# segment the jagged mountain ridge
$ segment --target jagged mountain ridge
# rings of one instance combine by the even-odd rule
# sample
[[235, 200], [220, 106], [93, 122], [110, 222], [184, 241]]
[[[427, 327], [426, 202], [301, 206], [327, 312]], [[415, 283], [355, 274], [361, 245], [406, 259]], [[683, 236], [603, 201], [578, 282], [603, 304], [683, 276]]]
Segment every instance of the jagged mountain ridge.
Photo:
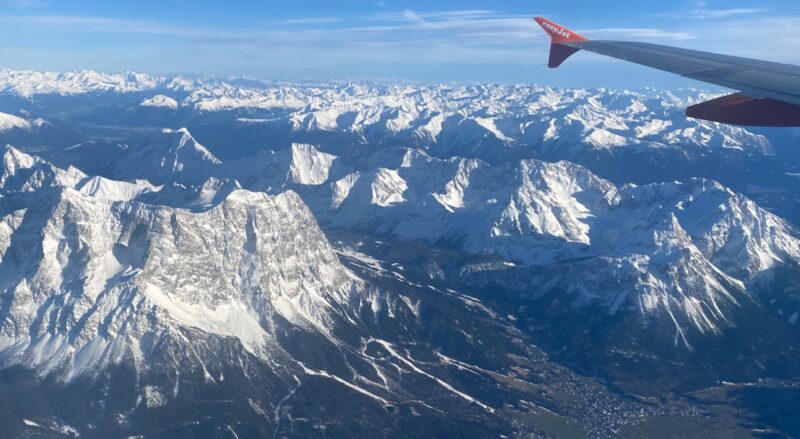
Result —
[[[494, 164], [536, 158], [551, 161], [567, 160], [583, 165], [596, 174], [619, 185], [631, 182], [642, 184], [699, 177], [718, 180], [792, 222], [800, 224], [800, 203], [787, 188], [797, 183], [800, 167], [795, 159], [787, 161], [781, 155], [793, 153], [788, 145], [796, 141], [792, 134], [766, 130], [755, 130], [688, 119], [682, 114], [687, 105], [712, 98], [720, 93], [694, 90], [669, 91], [653, 90], [560, 89], [531, 85], [478, 85], [474, 86], [418, 85], [393, 86], [367, 83], [282, 83], [251, 80], [168, 77], [157, 77], [133, 73], [109, 74], [94, 72], [48, 73], [3, 70], [0, 74], [0, 111], [30, 120], [42, 118], [57, 135], [0, 136], [0, 141], [42, 156], [64, 167], [73, 163], [95, 175], [120, 158], [128, 146], [146, 142], [148, 133], [185, 127], [220, 160], [242, 159], [267, 150], [288, 149], [292, 143], [312, 144], [351, 163], [379, 148], [411, 147], [440, 158], [458, 157], [475, 158]], [[75, 106], [85, 109], [77, 113], [67, 111]]]
[[[521, 355], [547, 361], [488, 309], [458, 295], [436, 290], [433, 298], [427, 287], [392, 277], [385, 286], [368, 283], [342, 264], [299, 196], [289, 190], [273, 195], [233, 188], [213, 203], [188, 208], [147, 201], [160, 194], [177, 206], [182, 201], [145, 181], [121, 182], [87, 175], [75, 169], [63, 170], [12, 148], [4, 148], [0, 206], [0, 315], [2, 319], [0, 350], [3, 371], [16, 371], [15, 387], [30, 381], [26, 395], [37, 394], [40, 402], [16, 408], [36, 425], [93, 436], [116, 435], [126, 432], [156, 434], [165, 428], [187, 431], [201, 413], [215, 429], [244, 431], [254, 435], [301, 434], [325, 424], [332, 435], [369, 428], [388, 434], [422, 434], [463, 429], [479, 435], [518, 430], [498, 409], [507, 401], [516, 407], [521, 397], [554, 407], [555, 400], [504, 384], [505, 380], [522, 383], [504, 359], [509, 354], [520, 367], [530, 367]], [[569, 381], [569, 372], [554, 365], [541, 371]], [[348, 249], [347, 254], [373, 265], [367, 257]], [[78, 401], [66, 406], [51, 397]], [[19, 369], [32, 372], [31, 378], [20, 378]], [[445, 410], [449, 420], [433, 422]], [[603, 391], [587, 387], [588, 394], [601, 395]], [[210, 409], [203, 405], [206, 397], [215, 401]], [[368, 412], [368, 420], [349, 415]], [[636, 416], [658, 415], [648, 409]], [[631, 403], [613, 400], [620, 409]], [[607, 428], [590, 422], [586, 428]], [[168, 421], [158, 413], [173, 413]], [[60, 407], [53, 414], [45, 408]]]
[[[290, 188], [298, 191], [324, 225], [364, 230], [395, 239], [447, 243], [469, 253], [497, 255], [515, 263], [540, 265], [559, 264], [575, 260], [610, 258], [625, 267], [627, 282], [619, 292], [596, 296], [599, 287], [589, 280], [575, 284], [567, 279], [570, 291], [585, 290], [573, 300], [584, 305], [601, 303], [614, 313], [620, 306], [674, 320], [669, 302], [677, 299], [679, 314], [687, 318], [684, 324], [674, 323], [679, 334], [686, 323], [701, 333], [718, 331], [729, 322], [716, 301], [736, 303], [726, 292], [730, 288], [743, 291], [761, 275], [779, 267], [800, 265], [800, 242], [794, 227], [740, 195], [712, 181], [700, 179], [687, 182], [618, 187], [578, 165], [525, 160], [512, 164], [493, 165], [476, 159], [439, 159], [414, 149], [382, 149], [354, 164], [310, 146], [295, 144], [287, 150], [265, 152], [244, 160], [220, 162], [185, 129], [162, 132], [135, 155], [153, 154], [152, 166], [113, 170], [114, 175], [160, 182], [178, 182], [188, 185], [206, 184], [190, 190], [175, 188], [184, 202], [200, 206], [238, 187], [277, 193]], [[667, 273], [682, 266], [694, 273], [688, 282], [674, 275], [645, 279], [656, 272]], [[780, 312], [790, 319], [797, 310], [793, 300]], [[174, 145], [185, 145], [186, 154], [178, 158]], [[683, 291], [698, 291], [698, 284], [707, 290], [699, 296]], [[138, 161], [131, 158], [120, 163]]]
[[[712, 96], [704, 92], [690, 90], [680, 93], [654, 91], [571, 90], [529, 85], [433, 86], [385, 86], [345, 83], [301, 84], [260, 83], [246, 86], [233, 81], [156, 77], [135, 73], [109, 74], [87, 71], [64, 73], [0, 70], [0, 93], [19, 97], [78, 96], [110, 91], [120, 96], [154, 93], [140, 101], [143, 109], [152, 107], [212, 113], [240, 110], [253, 113], [253, 117], [239, 117], [238, 122], [246, 126], [286, 125], [293, 131], [351, 133], [371, 142], [380, 141], [396, 144], [399, 140], [420, 147], [438, 144], [433, 150], [467, 152], [485, 141], [507, 149], [530, 144], [545, 152], [576, 140], [591, 148], [662, 148], [678, 145], [683, 147], [743, 149], [764, 154], [773, 152], [768, 139], [743, 129], [679, 117], [683, 107]], [[258, 118], [258, 111], [272, 111], [280, 118]]]
[[[365, 230], [394, 239], [449, 243], [468, 253], [497, 255], [515, 263], [539, 265], [561, 264], [575, 260], [610, 258], [633, 269], [628, 285], [610, 296], [594, 296], [597, 286], [590, 283], [577, 287], [587, 291], [575, 299], [577, 303], [605, 303], [613, 312], [627, 300], [627, 306], [668, 316], [670, 307], [658, 308], [656, 297], [679, 298], [679, 310], [699, 332], [720, 330], [712, 321], [725, 325], [726, 319], [716, 301], [732, 301], [725, 289], [746, 290], [748, 284], [776, 267], [800, 265], [800, 240], [794, 227], [749, 200], [713, 181], [704, 180], [618, 187], [569, 162], [549, 163], [529, 159], [513, 165], [493, 166], [477, 159], [437, 159], [415, 149], [382, 150], [363, 160], [360, 171], [339, 163], [339, 159], [307, 145], [293, 145], [290, 152], [269, 153], [259, 166], [253, 158], [247, 161], [257, 172], [248, 171], [244, 163], [232, 162], [219, 164], [213, 178], [236, 178], [236, 169], [242, 172], [238, 181], [261, 190], [280, 191], [291, 187], [300, 193], [324, 225]], [[687, 282], [683, 276], [635, 280], [661, 270], [665, 273], [683, 266], [694, 273]], [[706, 285], [705, 301], [681, 292], [697, 290], [698, 285]], [[786, 309], [782, 311], [789, 318], [797, 309]]]
[[[110, 383], [110, 371], [128, 368], [142, 376], [131, 391], [136, 404], [114, 412], [126, 420], [103, 425], [142, 425], [143, 408], [176, 407], [190, 392], [229, 387], [256, 399], [241, 411], [265, 419], [260, 435], [330, 424], [324, 418], [294, 419], [300, 405], [320, 407], [303, 393], [328, 388], [330, 396], [361, 395], [377, 419], [413, 419], [415, 409], [434, 419], [436, 409], [495, 422], [490, 410], [521, 396], [488, 376], [515, 377], [505, 356], [527, 334], [562, 362], [635, 393], [651, 384], [661, 389], [694, 389], [718, 382], [795, 374], [800, 275], [797, 229], [781, 217], [791, 205], [786, 189], [795, 172], [773, 138], [746, 130], [684, 119], [681, 108], [704, 95], [700, 92], [562, 90], [531, 86], [386, 86], [363, 84], [291, 84], [80, 73], [44, 74], [4, 71], [0, 110], [15, 115], [14, 136], [0, 132], [0, 141], [22, 145], [4, 150], [4, 174], [0, 180], [6, 236], [16, 236], [22, 228], [60, 243], [41, 258], [66, 282], [32, 268], [19, 277], [28, 286], [61, 285], [38, 295], [54, 297], [34, 314], [23, 306], [14, 311], [24, 317], [7, 352], [7, 372], [31, 366], [37, 379], [76, 383]], [[303, 317], [271, 301], [250, 300], [248, 285], [268, 278], [242, 271], [246, 260], [218, 243], [250, 243], [250, 218], [275, 215], [260, 208], [287, 197], [293, 201], [280, 214], [286, 219], [255, 230], [257, 238], [289, 223], [333, 249], [354, 274], [333, 261], [330, 269], [356, 286]], [[98, 300], [113, 341], [91, 340], [74, 323], [91, 298], [80, 293], [99, 289]], [[136, 339], [159, 340], [148, 356], [154, 368], [136, 367]], [[175, 254], [201, 255], [209, 242], [224, 261], [176, 262]], [[140, 225], [147, 251], [122, 236], [123, 223]], [[50, 334], [68, 335], [50, 364], [38, 355], [61, 341], [41, 341]], [[34, 254], [37, 238], [29, 237], [29, 245], [9, 239], [10, 254]], [[137, 317], [124, 318], [121, 295], [138, 299]], [[300, 243], [301, 265], [314, 268], [308, 243]], [[80, 258], [87, 259], [109, 274], [88, 275]], [[408, 399], [430, 403], [437, 389], [449, 397], [431, 408]], [[147, 261], [140, 268], [118, 269], [129, 260]], [[316, 272], [323, 290], [339, 290]], [[25, 222], [26, 214], [38, 210], [41, 222]], [[152, 279], [165, 293], [141, 287]], [[21, 151], [40, 153], [58, 167]], [[466, 318], [461, 312], [472, 307], [483, 310]], [[111, 241], [111, 259], [98, 258], [93, 252], [107, 253]], [[501, 342], [499, 355], [483, 347]], [[437, 309], [444, 297], [458, 304]], [[83, 224], [93, 218], [103, 233]], [[501, 422], [496, 431], [519, 431]], [[170, 372], [187, 366], [183, 379]], [[342, 237], [331, 246], [323, 235]], [[376, 240], [372, 248], [362, 248], [369, 236]], [[198, 303], [218, 304], [212, 313]]]
[[[326, 311], [330, 309], [329, 300], [348, 302], [351, 291], [363, 288], [337, 264], [335, 255], [315, 227], [314, 219], [292, 192], [274, 196], [235, 191], [210, 210], [194, 213], [161, 206], [150, 206], [134, 200], [136, 194], [154, 189], [141, 181], [133, 192], [127, 183], [100, 181], [72, 171], [64, 171], [10, 148], [5, 155], [4, 187], [6, 211], [3, 262], [7, 297], [4, 304], [9, 313], [4, 328], [6, 337], [15, 343], [5, 348], [8, 358], [28, 358], [42, 335], [68, 337], [57, 342], [49, 339], [50, 347], [74, 363], [69, 346], [58, 347], [68, 340], [77, 344], [74, 356], [80, 356], [80, 347], [94, 342], [93, 335], [102, 321], [106, 335], [137, 341], [147, 332], [146, 316], [163, 313], [174, 321], [222, 336], [235, 336], [254, 352], [264, 352], [267, 347], [263, 326], [269, 327], [272, 313], [295, 324], [327, 330]], [[294, 247], [307, 249], [314, 266], [294, 265]], [[204, 252], [198, 250], [224, 244], [240, 250]], [[52, 354], [45, 358], [55, 368], [64, 358]], [[234, 267], [246, 271], [224, 283]], [[81, 362], [91, 370], [96, 366], [87, 361]], [[63, 322], [54, 327], [51, 318]], [[293, 236], [300, 241], [293, 243], [287, 240]], [[249, 290], [250, 297], [240, 295]]]

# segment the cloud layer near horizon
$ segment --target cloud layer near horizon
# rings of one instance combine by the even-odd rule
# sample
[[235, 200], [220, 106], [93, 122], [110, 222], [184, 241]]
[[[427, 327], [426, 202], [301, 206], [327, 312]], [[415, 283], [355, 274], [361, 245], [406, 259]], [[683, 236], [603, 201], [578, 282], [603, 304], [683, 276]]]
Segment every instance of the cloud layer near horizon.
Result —
[[[11, 64], [2, 67], [53, 69], [145, 70], [157, 72], [261, 75], [279, 78], [395, 78], [399, 79], [516, 82], [525, 77], [518, 69], [543, 72], [549, 41], [527, 14], [506, 14], [486, 9], [472, 9], [425, 12], [410, 9], [392, 10], [384, 3], [377, 11], [357, 17], [309, 16], [267, 21], [248, 26], [216, 26], [152, 20], [80, 15], [48, 15], [44, 7], [21, 6], [19, 13], [0, 15], [0, 34], [14, 35], [18, 44], [0, 46], [0, 57]], [[771, 16], [767, 10], [756, 8], [712, 9], [704, 2], [688, 2], [680, 10], [656, 14], [649, 23], [657, 26], [603, 27], [576, 26], [575, 30], [591, 38], [647, 41], [790, 62], [800, 62], [800, 16]], [[597, 65], [611, 61], [587, 54], [570, 61], [578, 66]], [[781, 35], [780, 44], [775, 44], [775, 33]]]

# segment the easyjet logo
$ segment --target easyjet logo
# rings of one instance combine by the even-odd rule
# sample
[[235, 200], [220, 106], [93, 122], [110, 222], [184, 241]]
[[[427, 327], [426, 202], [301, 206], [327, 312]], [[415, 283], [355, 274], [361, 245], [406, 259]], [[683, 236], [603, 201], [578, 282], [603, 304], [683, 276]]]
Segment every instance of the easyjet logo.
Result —
[[563, 28], [557, 27], [552, 24], [547, 22], [543, 22], [542, 25], [551, 32], [555, 34], [564, 38], [568, 39], [571, 37], [571, 33]]

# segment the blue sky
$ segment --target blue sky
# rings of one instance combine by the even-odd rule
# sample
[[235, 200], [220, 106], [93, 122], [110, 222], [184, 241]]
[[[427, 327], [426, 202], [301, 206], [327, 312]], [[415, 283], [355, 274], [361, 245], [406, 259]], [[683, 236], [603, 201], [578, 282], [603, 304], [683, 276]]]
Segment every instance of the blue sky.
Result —
[[796, 0], [620, 1], [604, 0], [538, 1], [497, 0], [491, 1], [298, 0], [294, 1], [182, 1], [0, 0], [0, 69], [141, 71], [160, 74], [182, 73], [256, 77], [283, 80], [308, 79], [370, 79], [427, 82], [475, 82], [528, 83], [598, 87], [685, 86], [697, 83], [590, 54], [580, 53], [555, 72], [546, 68], [548, 40], [530, 18], [541, 14], [591, 38], [639, 40], [800, 64], [800, 3]]

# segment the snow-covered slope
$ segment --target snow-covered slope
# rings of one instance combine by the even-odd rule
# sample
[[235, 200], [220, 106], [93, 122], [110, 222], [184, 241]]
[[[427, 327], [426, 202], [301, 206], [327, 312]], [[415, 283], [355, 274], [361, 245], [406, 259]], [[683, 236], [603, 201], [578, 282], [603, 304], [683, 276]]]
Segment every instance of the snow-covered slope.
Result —
[[132, 179], [138, 177], [143, 177], [154, 183], [161, 184], [166, 182], [201, 183], [206, 180], [211, 168], [221, 163], [210, 151], [194, 139], [186, 128], [176, 130], [164, 129], [159, 133], [151, 136], [145, 144], [127, 150], [123, 160], [118, 161], [112, 165], [114, 176], [118, 178]]
[[[778, 153], [797, 142], [790, 132], [762, 131], [685, 118], [685, 109], [689, 105], [716, 97], [721, 93], [689, 89], [676, 91], [654, 90], [563, 89], [532, 85], [397, 85], [391, 86], [367, 83], [282, 83], [243, 79], [160, 77], [129, 73], [111, 74], [92, 72], [47, 73], [5, 70], [0, 71], [0, 96], [9, 104], [0, 110], [16, 114], [23, 110], [49, 120], [57, 120], [59, 129], [70, 129], [73, 116], [81, 128], [67, 136], [57, 130], [47, 135], [21, 134], [10, 137], [0, 133], [0, 143], [9, 143], [44, 156], [65, 167], [70, 164], [115, 178], [132, 178], [129, 174], [106, 173], [97, 165], [117, 162], [120, 156], [113, 146], [97, 150], [102, 160], [89, 161], [77, 152], [56, 150], [79, 144], [117, 143], [137, 148], [143, 133], [166, 127], [175, 129], [186, 126], [218, 158], [224, 161], [250, 157], [266, 149], [283, 150], [294, 144], [312, 144], [321, 152], [335, 155], [345, 163], [356, 164], [376, 150], [395, 147], [412, 147], [438, 158], [476, 158], [492, 164], [513, 163], [521, 159], [566, 160], [583, 165], [596, 174], [619, 184], [661, 182], [701, 176], [719, 181], [795, 223], [800, 222], [800, 202], [786, 189], [795, 183], [800, 164], [783, 160]], [[64, 106], [85, 108], [80, 114], [63, 111]]]
[[465, 250], [476, 253], [490, 252], [531, 262], [553, 261], [560, 243], [579, 246], [589, 245], [589, 226], [593, 210], [609, 202], [615, 195], [613, 186], [578, 166], [564, 162], [554, 164], [531, 160], [496, 167], [475, 159], [435, 159], [418, 150], [405, 150], [403, 161], [396, 168], [389, 163], [384, 167], [337, 176], [326, 188], [309, 195], [309, 203], [318, 208], [321, 218], [340, 226], [373, 228], [377, 232], [407, 240], [421, 239], [433, 242], [442, 240], [456, 242]]
[[[531, 146], [540, 154], [560, 153], [563, 158], [581, 153], [584, 149], [606, 149], [623, 148], [638, 150], [657, 148], [727, 149], [769, 154], [774, 148], [766, 138], [737, 127], [686, 119], [682, 111], [688, 105], [715, 97], [714, 93], [686, 90], [679, 93], [653, 90], [631, 91], [564, 89], [528, 85], [428, 86], [382, 86], [366, 84], [331, 83], [317, 84], [263, 83], [160, 77], [134, 73], [107, 74], [90, 71], [60, 73], [6, 70], [0, 70], [0, 93], [26, 97], [37, 95], [77, 96], [99, 92], [111, 92], [122, 96], [146, 92], [152, 93], [139, 100], [141, 106], [171, 108], [188, 107], [203, 113], [237, 111], [248, 115], [241, 120], [264, 127], [282, 128], [287, 122], [295, 132], [345, 134], [370, 142], [381, 141], [396, 145], [400, 142], [427, 149], [440, 156], [451, 152], [495, 160], [489, 149], [500, 146], [518, 156]], [[270, 117], [260, 118], [259, 112], [266, 112]]]
[[74, 95], [88, 93], [109, 91], [119, 93], [134, 92], [152, 89], [159, 86], [163, 86], [177, 89], [182, 85], [187, 85], [192, 83], [181, 77], [167, 79], [139, 73], [129, 72], [113, 74], [108, 74], [87, 70], [61, 73], [55, 72], [20, 71], [5, 69], [0, 69], [0, 91], [9, 93], [13, 93], [23, 97], [45, 94]]
[[[705, 386], [726, 378], [747, 380], [797, 372], [797, 337], [800, 333], [800, 234], [780, 209], [800, 205], [791, 189], [799, 170], [781, 146], [753, 130], [685, 119], [684, 107], [717, 95], [701, 91], [564, 89], [527, 85], [380, 85], [365, 83], [269, 83], [252, 79], [193, 79], [89, 72], [53, 73], [1, 70], [0, 79], [0, 142], [20, 146], [3, 148], [0, 175], [0, 366], [24, 377], [14, 382], [66, 400], [91, 401], [80, 413], [49, 413], [43, 418], [57, 426], [61, 416], [80, 420], [82, 429], [103, 436], [165, 434], [224, 418], [208, 430], [247, 432], [252, 436], [311, 435], [349, 436], [366, 431], [388, 436], [401, 430], [411, 435], [528, 436], [526, 401], [535, 401], [557, 417], [569, 411], [574, 397], [599, 401], [570, 374], [556, 376], [549, 355], [620, 385], [632, 376], [660, 378], [665, 388]], [[604, 404], [589, 410], [606, 430], [586, 430], [587, 436], [603, 436], [644, 412], [630, 411], [614, 422]], [[45, 397], [31, 407], [61, 407]], [[557, 397], [551, 393], [562, 384], [569, 388]], [[587, 418], [569, 415], [584, 426]]]
[[[697, 330], [718, 332], [726, 319], [718, 303], [736, 303], [727, 290], [748, 291], [748, 284], [776, 267], [800, 265], [800, 242], [794, 227], [742, 196], [710, 180], [696, 179], [681, 183], [617, 186], [591, 173], [585, 168], [565, 161], [550, 163], [531, 159], [494, 165], [478, 159], [432, 157], [423, 149], [383, 148], [357, 160], [344, 160], [308, 144], [293, 144], [289, 149], [263, 153], [242, 160], [221, 162], [196, 142], [187, 130], [164, 131], [123, 161], [147, 164], [120, 171], [114, 175], [147, 179], [155, 183], [178, 182], [194, 186], [171, 189], [158, 196], [160, 203], [202, 206], [215, 202], [237, 187], [277, 194], [288, 189], [297, 190], [324, 225], [366, 231], [393, 239], [444, 245], [477, 255], [495, 255], [518, 264], [544, 266], [591, 260], [596, 269], [578, 271], [562, 280], [570, 284], [569, 291], [584, 291], [574, 299], [581, 304], [602, 304], [614, 313], [621, 307], [670, 318], [675, 307]], [[619, 270], [624, 283], [609, 291], [605, 274]], [[665, 309], [653, 303], [679, 301]], [[556, 275], [548, 285], [564, 287]], [[703, 301], [693, 291], [708, 291]], [[618, 268], [608, 268], [609, 261], [616, 261]], [[544, 294], [550, 289], [542, 286], [537, 294]], [[793, 315], [793, 304], [786, 311]], [[709, 315], [706, 309], [718, 309]]]
[[14, 130], [33, 131], [38, 129], [48, 124], [45, 120], [38, 118], [31, 120], [10, 114], [0, 112], [0, 134]]
[[447, 240], [472, 253], [493, 253], [525, 263], [547, 263], [588, 254], [609, 254], [638, 245], [641, 237], [633, 232], [639, 228], [644, 237], [652, 235], [651, 220], [675, 217], [707, 256], [739, 278], [750, 278], [784, 260], [800, 260], [800, 250], [794, 229], [778, 217], [760, 208], [750, 200], [712, 181], [702, 180], [619, 187], [594, 175], [583, 167], [566, 162], [550, 163], [534, 160], [525, 160], [512, 164], [494, 166], [475, 159], [436, 159], [418, 150], [401, 149], [402, 158], [386, 158], [392, 154], [378, 153], [367, 161], [384, 163], [387, 167], [349, 173], [343, 170], [318, 189], [304, 193], [323, 219], [334, 224], [352, 227], [368, 227], [399, 239]]
[[12, 129], [23, 129], [25, 130], [30, 129], [31, 125], [29, 121], [20, 117], [9, 114], [4, 113], [0, 113], [0, 131], [6, 131]]
[[[23, 206], [4, 217], [2, 264], [9, 316], [4, 320], [2, 354], [5, 365], [17, 362], [37, 368], [43, 375], [63, 367], [67, 377], [103, 369], [108, 365], [130, 360], [145, 368], [152, 353], [138, 342], [147, 337], [160, 336], [175, 325], [189, 327], [211, 335], [237, 337], [250, 352], [266, 360], [274, 337], [269, 332], [278, 316], [294, 324], [327, 332], [331, 326], [327, 316], [332, 302], [345, 303], [357, 284], [338, 263], [335, 255], [313, 224], [313, 219], [297, 196], [289, 193], [273, 197], [241, 191], [234, 192], [212, 210], [198, 213], [144, 205], [134, 202], [121, 204], [88, 196], [66, 187], [54, 193], [37, 193], [24, 199]], [[235, 276], [230, 267], [237, 267]]]
[[174, 99], [164, 95], [159, 94], [146, 99], [141, 102], [139, 106], [145, 107], [164, 108], [173, 109], [177, 109], [179, 103]]
[[85, 174], [74, 168], [63, 170], [37, 157], [26, 154], [10, 146], [4, 146], [2, 150], [3, 169], [0, 178], [0, 186], [3, 192], [32, 191], [49, 186], [72, 187], [88, 177]]
[[[323, 185], [303, 186], [287, 181], [283, 187], [297, 188], [323, 224], [351, 230], [366, 230], [392, 240], [424, 242], [452, 247], [472, 254], [500, 256], [514, 264], [542, 267], [561, 267], [529, 285], [538, 297], [556, 289], [572, 293], [575, 305], [603, 305], [613, 314], [622, 309], [636, 310], [645, 316], [674, 320], [678, 331], [687, 325], [700, 332], [718, 333], [729, 324], [730, 310], [738, 306], [730, 291], [756, 299], [751, 283], [779, 267], [800, 267], [800, 235], [790, 224], [716, 182], [702, 179], [640, 186], [630, 185], [618, 187], [569, 162], [549, 163], [533, 160], [494, 166], [475, 159], [437, 159], [415, 149], [383, 150], [362, 161], [377, 167], [353, 171], [341, 166]], [[795, 311], [796, 303], [784, 310], [789, 317]]]
[[[207, 205], [238, 187], [278, 194], [288, 189], [297, 190], [325, 226], [366, 231], [394, 240], [423, 242], [448, 246], [471, 254], [499, 256], [515, 264], [543, 267], [562, 266], [559, 272], [537, 282], [535, 296], [546, 295], [555, 288], [572, 292], [575, 305], [601, 305], [613, 314], [621, 310], [636, 310], [645, 316], [678, 321], [677, 329], [688, 325], [700, 332], [719, 333], [729, 322], [730, 310], [738, 305], [732, 291], [756, 298], [749, 284], [777, 267], [800, 266], [800, 242], [797, 231], [785, 221], [757, 206], [754, 202], [710, 180], [617, 186], [582, 167], [565, 161], [554, 163], [532, 160], [493, 165], [477, 159], [432, 157], [422, 150], [388, 147], [350, 164], [308, 145], [295, 144], [289, 149], [231, 162], [206, 161], [192, 173], [194, 179], [212, 178], [200, 189], [176, 188], [178, 196], [160, 195], [162, 202]], [[161, 178], [162, 161], [148, 160], [154, 166], [135, 168], [139, 178]], [[791, 316], [795, 303], [785, 310]]]
[[[119, 355], [145, 355], [128, 345], [150, 331], [162, 331], [152, 324], [152, 316], [161, 315], [173, 324], [189, 325], [208, 333], [239, 337], [250, 350], [264, 354], [267, 342], [263, 327], [269, 328], [272, 313], [296, 324], [327, 331], [330, 327], [325, 316], [331, 300], [345, 303], [357, 284], [340, 265], [302, 201], [292, 192], [271, 196], [237, 190], [208, 211], [194, 212], [134, 201], [140, 195], [158, 190], [145, 182], [127, 183], [86, 176], [76, 171], [63, 171], [37, 158], [7, 147], [2, 176], [5, 206], [2, 266], [7, 309], [14, 309], [4, 322], [6, 359], [47, 362], [44, 372], [60, 366], [65, 362], [92, 370], [104, 361], [120, 361]], [[62, 314], [66, 305], [72, 314], [61, 316], [71, 323], [52, 328], [41, 316]], [[58, 354], [39, 358], [34, 354], [45, 348]], [[97, 333], [100, 322], [107, 326], [103, 334]], [[242, 271], [236, 276], [229, 272], [232, 266]]]
[[[144, 181], [127, 183], [66, 171], [9, 147], [4, 152], [0, 213], [0, 367], [19, 366], [60, 389], [63, 384], [101, 383], [110, 387], [119, 377], [108, 372], [118, 370], [133, 396], [117, 419], [136, 420], [132, 413], [194, 401], [196, 391], [205, 392], [220, 387], [245, 397], [247, 417], [263, 415], [265, 407], [276, 414], [255, 423], [281, 429], [282, 404], [302, 386], [332, 395], [351, 395], [356, 406], [389, 414], [398, 405], [419, 405], [415, 416], [453, 409], [490, 417], [495, 409], [429, 371], [448, 366], [445, 360], [420, 366], [398, 343], [415, 343], [421, 304], [366, 283], [343, 264], [300, 197], [290, 190], [273, 195], [230, 187], [211, 179], [200, 189], [221, 194], [201, 206], [173, 207], [183, 202], [169, 188], [155, 187]], [[298, 145], [299, 163], [316, 163], [308, 146]], [[309, 166], [293, 184], [303, 185], [316, 165]], [[422, 405], [417, 401], [435, 396], [441, 400]], [[316, 397], [297, 395], [296, 400], [313, 402]], [[386, 351], [392, 360], [372, 357]], [[110, 402], [111, 392], [97, 398]]]

